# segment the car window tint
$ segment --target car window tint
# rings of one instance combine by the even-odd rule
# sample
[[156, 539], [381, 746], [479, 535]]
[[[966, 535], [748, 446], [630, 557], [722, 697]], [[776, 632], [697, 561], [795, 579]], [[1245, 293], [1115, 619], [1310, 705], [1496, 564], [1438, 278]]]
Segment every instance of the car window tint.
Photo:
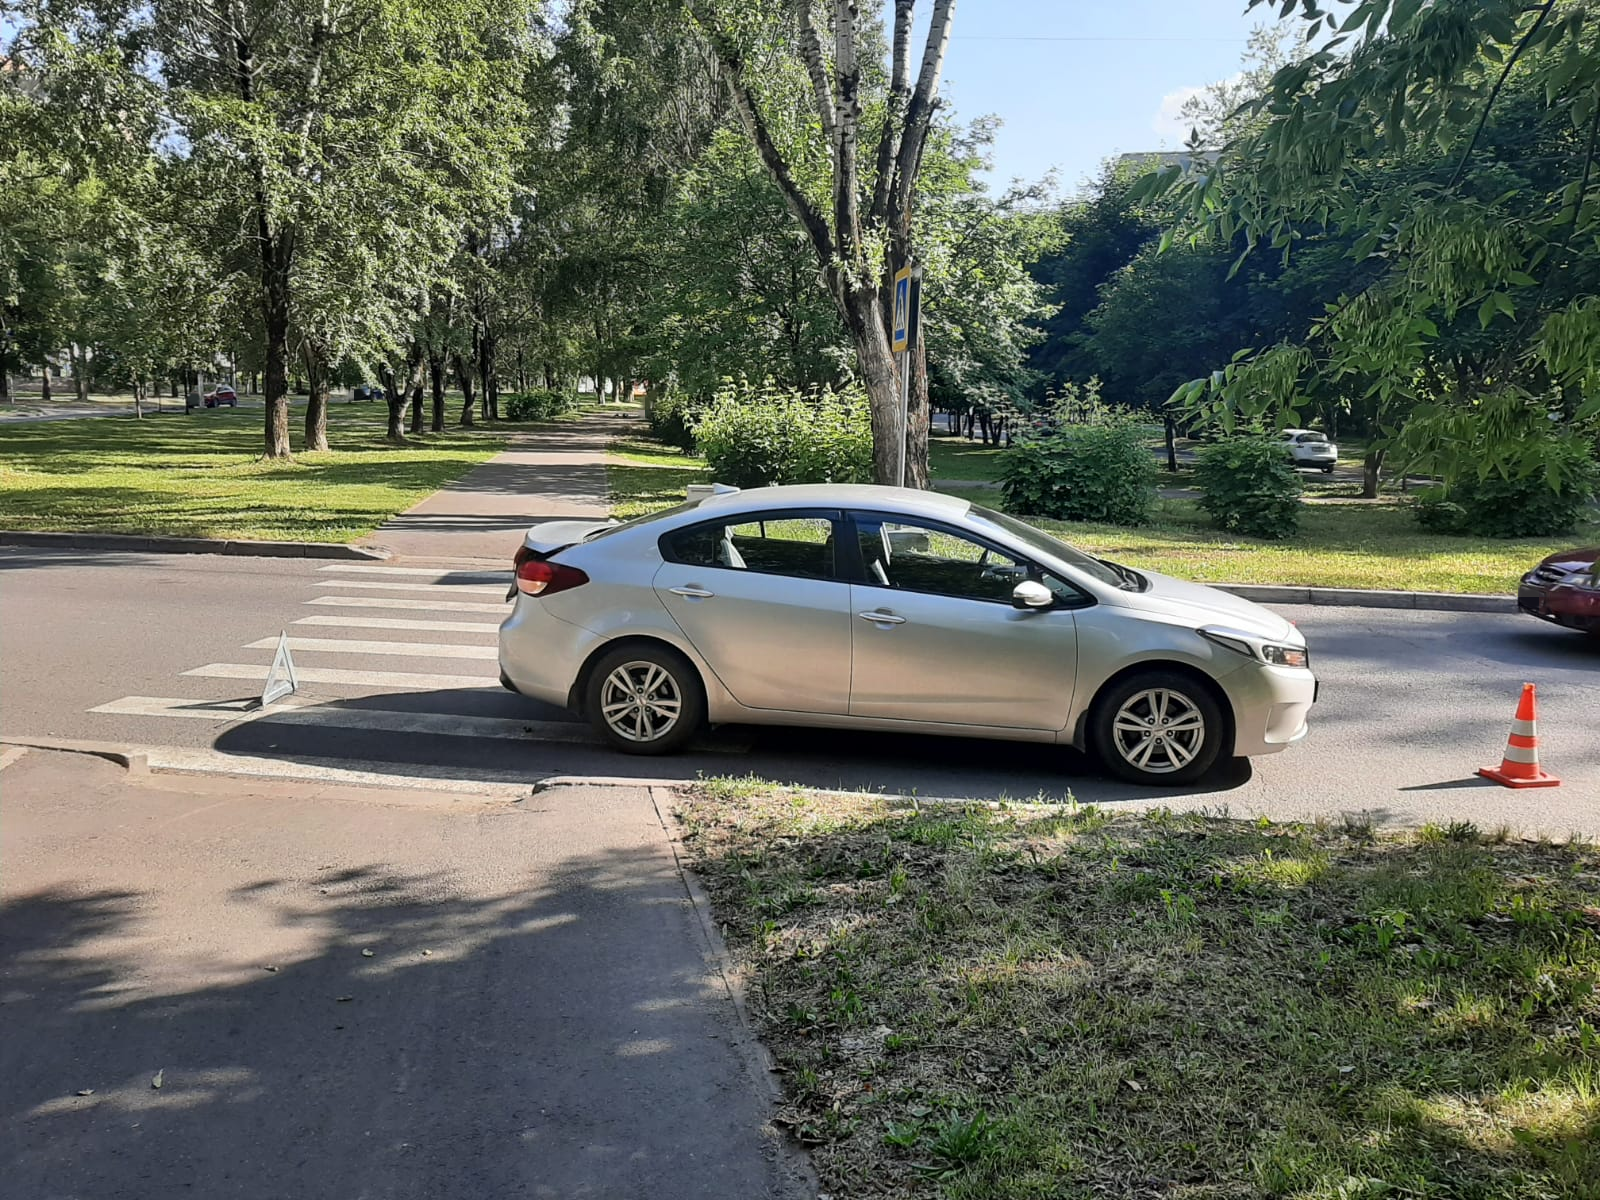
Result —
[[668, 539], [670, 558], [691, 565], [806, 578], [832, 578], [834, 574], [834, 533], [832, 520], [819, 517], [797, 517], [726, 524], [699, 525], [673, 535]]
[[1012, 556], [962, 536], [940, 529], [902, 522], [867, 520], [859, 524], [862, 558], [869, 582], [879, 586], [956, 597], [1010, 603], [1016, 584], [1028, 578], [1028, 567]]

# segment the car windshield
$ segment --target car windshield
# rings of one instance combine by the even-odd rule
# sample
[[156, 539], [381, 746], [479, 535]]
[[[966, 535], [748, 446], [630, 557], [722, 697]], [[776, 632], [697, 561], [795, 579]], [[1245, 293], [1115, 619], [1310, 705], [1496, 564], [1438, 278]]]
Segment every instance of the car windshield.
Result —
[[1100, 582], [1116, 587], [1124, 587], [1133, 573], [1128, 568], [1116, 566], [1095, 558], [1033, 526], [1001, 513], [972, 504], [968, 517], [980, 525], [986, 524], [1003, 531], [1029, 548], [1062, 561]]

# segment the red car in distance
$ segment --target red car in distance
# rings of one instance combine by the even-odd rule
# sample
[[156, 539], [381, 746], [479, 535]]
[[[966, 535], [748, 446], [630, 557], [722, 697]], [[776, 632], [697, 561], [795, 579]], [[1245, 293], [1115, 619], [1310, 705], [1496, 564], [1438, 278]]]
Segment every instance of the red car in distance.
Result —
[[1600, 547], [1591, 546], [1558, 552], [1548, 556], [1522, 578], [1518, 591], [1518, 605], [1520, 610], [1563, 627], [1600, 635]]

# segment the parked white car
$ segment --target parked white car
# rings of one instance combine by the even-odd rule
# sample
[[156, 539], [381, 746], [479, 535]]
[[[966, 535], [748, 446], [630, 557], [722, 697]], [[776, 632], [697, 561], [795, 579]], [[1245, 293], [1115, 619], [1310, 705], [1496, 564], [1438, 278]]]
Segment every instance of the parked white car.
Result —
[[1302, 633], [1278, 614], [1225, 592], [1093, 557], [1015, 519], [945, 495], [858, 485], [807, 485], [743, 491], [727, 488], [626, 524], [565, 520], [533, 526], [516, 558], [513, 611], [500, 629], [501, 682], [520, 694], [584, 712], [607, 743], [624, 752], [651, 754], [680, 749], [708, 723], [786, 724], [1053, 742], [1094, 749], [1113, 773], [1142, 784], [1186, 784], [1203, 776], [1222, 757], [1275, 754], [1303, 738], [1317, 689]]
[[1337, 463], [1338, 447], [1321, 432], [1302, 429], [1285, 429], [1281, 435], [1287, 445], [1296, 466], [1318, 469], [1331, 475]]

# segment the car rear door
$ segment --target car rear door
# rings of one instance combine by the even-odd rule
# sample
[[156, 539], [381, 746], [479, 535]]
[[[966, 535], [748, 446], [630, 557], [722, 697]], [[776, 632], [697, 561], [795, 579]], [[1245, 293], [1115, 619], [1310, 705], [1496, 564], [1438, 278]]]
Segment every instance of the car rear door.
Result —
[[[909, 518], [857, 513], [852, 522], [860, 552], [860, 578], [850, 586], [854, 630], [850, 706], [851, 716], [1048, 731], [1063, 729], [1070, 709], [1076, 673], [1077, 643], [1073, 608], [1091, 601], [1083, 593], [1014, 554], [951, 526]], [[1012, 590], [1024, 578], [1037, 578], [1057, 594], [1058, 607], [1042, 610], [1019, 610], [1011, 604]]]
[[728, 515], [673, 531], [660, 539], [663, 562], [654, 579], [655, 591], [682, 631], [739, 704], [756, 709], [839, 715], [848, 711], [851, 658], [850, 586], [835, 569], [840, 513], [824, 510], [781, 510], [762, 513]]

